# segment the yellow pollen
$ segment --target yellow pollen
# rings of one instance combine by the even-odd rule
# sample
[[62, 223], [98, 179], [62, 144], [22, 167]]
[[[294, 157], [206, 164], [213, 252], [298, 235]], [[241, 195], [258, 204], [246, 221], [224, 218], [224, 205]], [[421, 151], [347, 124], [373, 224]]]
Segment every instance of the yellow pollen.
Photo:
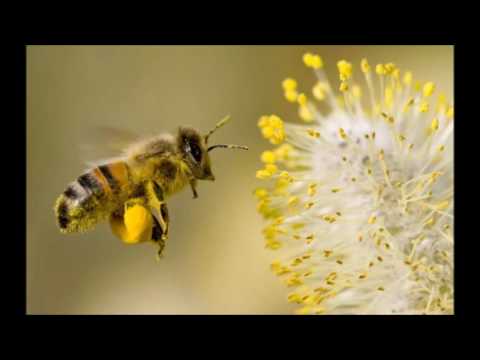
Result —
[[435, 84], [432, 82], [428, 82], [424, 84], [423, 89], [423, 95], [424, 97], [428, 97], [432, 95], [435, 89]]
[[260, 128], [263, 136], [267, 139], [273, 144], [280, 144], [285, 138], [285, 134], [283, 121], [279, 117], [275, 115], [268, 116], [262, 116], [259, 120], [258, 125]]
[[307, 99], [305, 94], [304, 93], [300, 93], [297, 100], [300, 105], [302, 105], [302, 106], [307, 104]]
[[307, 131], [308, 135], [314, 138], [319, 138], [320, 136], [320, 132], [317, 131], [313, 129], [307, 129]]
[[369, 64], [367, 59], [365, 58], [364, 57], [361, 61], [361, 68], [362, 72], [366, 74], [369, 73], [371, 68]]
[[396, 68], [395, 64], [393, 63], [388, 63], [384, 65], [385, 73], [388, 75], [392, 75], [394, 71]]
[[373, 224], [375, 223], [377, 218], [376, 217], [375, 215], [371, 215], [368, 220], [368, 224]]
[[285, 91], [289, 91], [296, 90], [297, 86], [297, 81], [291, 78], [287, 78], [282, 82], [282, 86]]
[[314, 196], [316, 193], [316, 186], [318, 185], [314, 184], [310, 184], [307, 191], [309, 196]]
[[340, 79], [341, 81], [345, 81], [349, 79], [351, 77], [352, 73], [352, 64], [344, 60], [341, 60], [337, 62], [337, 66], [339, 71]]
[[377, 64], [376, 67], [376, 73], [379, 75], [384, 75], [386, 74], [386, 70], [383, 64]]
[[298, 204], [299, 200], [300, 199], [296, 196], [291, 196], [288, 200], [288, 205], [291, 206]]
[[266, 170], [272, 174], [276, 173], [278, 170], [277, 166], [273, 164], [266, 164], [265, 166], [265, 170]]
[[331, 191], [332, 193], [336, 193], [340, 191], [342, 189], [340, 188], [332, 188]]
[[323, 62], [322, 58], [318, 55], [313, 54], [309, 53], [305, 53], [303, 57], [303, 61], [306, 66], [314, 69], [318, 69], [323, 67]]
[[299, 108], [299, 115], [301, 119], [308, 123], [308, 122], [312, 122], [314, 119], [314, 117], [308, 106], [304, 105], [301, 105]]
[[308, 209], [312, 208], [315, 204], [314, 202], [309, 202], [305, 204], [305, 208]]
[[349, 88], [347, 83], [343, 81], [344, 82], [341, 82], [339, 89], [339, 91], [344, 92], [348, 91]]
[[434, 131], [438, 130], [439, 126], [439, 120], [436, 118], [434, 118], [431, 123], [431, 126], [430, 127], [432, 131]]
[[266, 180], [264, 179], [269, 179], [272, 175], [273, 174], [268, 171], [263, 169], [262, 170], [258, 170], [256, 173], [256, 177], [259, 179]]
[[288, 90], [284, 92], [284, 97], [285, 95], [286, 100], [293, 103], [297, 101], [298, 95], [298, 93], [294, 90]]
[[451, 106], [447, 109], [446, 114], [447, 118], [449, 119], [453, 118], [454, 114], [454, 110], [453, 106]]
[[264, 151], [261, 156], [261, 161], [268, 164], [272, 164], [275, 163], [276, 159], [275, 153], [272, 151]]
[[346, 140], [347, 139], [347, 135], [344, 129], [343, 128], [339, 128], [339, 135], [342, 140]]
[[423, 113], [428, 112], [429, 108], [429, 106], [428, 102], [424, 101], [423, 100], [420, 104], [419, 111]]
[[256, 189], [254, 194], [257, 199], [263, 199], [267, 197], [268, 195], [268, 193], [266, 189], [264, 188], [260, 188]]
[[328, 258], [333, 252], [334, 251], [328, 250], [324, 250], [323, 253], [324, 257]]

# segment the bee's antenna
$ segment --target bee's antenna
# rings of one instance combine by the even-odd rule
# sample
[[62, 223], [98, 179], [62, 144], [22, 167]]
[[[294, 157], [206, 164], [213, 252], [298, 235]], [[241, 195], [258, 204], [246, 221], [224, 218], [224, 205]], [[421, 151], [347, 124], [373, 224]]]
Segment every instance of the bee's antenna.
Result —
[[248, 148], [247, 146], [243, 146], [230, 144], [219, 144], [211, 146], [207, 149], [208, 152], [216, 148], [220, 148], [237, 149], [248, 150]]
[[225, 117], [216, 124], [214, 128], [209, 131], [207, 135], [205, 135], [204, 140], [205, 138], [205, 143], [209, 142], [208, 141], [209, 136], [213, 134], [214, 132], [227, 123], [230, 119], [230, 115], [228, 115]]

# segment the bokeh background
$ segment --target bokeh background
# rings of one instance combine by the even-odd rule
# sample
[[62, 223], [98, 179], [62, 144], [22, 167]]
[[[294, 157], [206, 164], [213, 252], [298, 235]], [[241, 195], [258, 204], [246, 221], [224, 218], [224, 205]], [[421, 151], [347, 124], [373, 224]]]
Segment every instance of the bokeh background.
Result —
[[[315, 81], [313, 74], [303, 66], [301, 58], [305, 51], [319, 53], [325, 61], [328, 77], [336, 83], [336, 62], [344, 57], [358, 66], [362, 57], [367, 57], [371, 64], [393, 62], [403, 70], [410, 69], [419, 80], [432, 80], [451, 100], [453, 95], [453, 47], [449, 46], [27, 46], [27, 312], [31, 314], [291, 314], [294, 307], [286, 302], [287, 290], [270, 271], [269, 264], [275, 253], [265, 249], [261, 233], [262, 223], [251, 191], [259, 184], [254, 173], [260, 165], [259, 153], [270, 146], [260, 136], [256, 123], [261, 115], [274, 113], [288, 120], [297, 121], [296, 107], [283, 99], [281, 81], [288, 76], [296, 78], [302, 89], [310, 90]], [[211, 153], [216, 182], [199, 183], [199, 199], [192, 201], [190, 189], [170, 199], [171, 228], [164, 259], [157, 263], [155, 259], [156, 248], [149, 244], [127, 246], [112, 236], [106, 223], [99, 226], [93, 231], [82, 235], [61, 235], [56, 226], [53, 210], [54, 200], [85, 168], [80, 144], [91, 143], [97, 126], [112, 126], [148, 134], [177, 130], [177, 125], [188, 124], [206, 132], [226, 114], [231, 114], [233, 120], [212, 137], [215, 142], [246, 144], [251, 148], [248, 152], [221, 150]]]

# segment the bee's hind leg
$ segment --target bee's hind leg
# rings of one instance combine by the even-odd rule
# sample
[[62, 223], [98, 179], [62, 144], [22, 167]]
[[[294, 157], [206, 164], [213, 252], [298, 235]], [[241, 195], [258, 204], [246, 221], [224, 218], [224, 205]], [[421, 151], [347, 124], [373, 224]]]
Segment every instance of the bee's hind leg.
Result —
[[145, 200], [142, 198], [134, 198], [126, 201], [124, 205], [123, 210], [118, 213], [114, 213], [110, 215], [110, 225], [113, 233], [124, 242], [128, 244], [132, 244], [147, 241], [151, 238], [152, 226], [152, 215], [145, 205]]

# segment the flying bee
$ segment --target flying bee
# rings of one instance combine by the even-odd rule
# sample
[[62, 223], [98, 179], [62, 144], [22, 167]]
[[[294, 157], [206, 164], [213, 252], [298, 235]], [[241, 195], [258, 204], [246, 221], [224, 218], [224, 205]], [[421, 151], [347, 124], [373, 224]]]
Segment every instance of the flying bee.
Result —
[[123, 156], [94, 167], [77, 178], [67, 188], [57, 199], [54, 208], [58, 225], [62, 233], [84, 232], [91, 229], [100, 222], [108, 220], [113, 233], [125, 243], [132, 244], [151, 241], [159, 246], [158, 255], [161, 256], [168, 236], [169, 226], [169, 217], [166, 199], [188, 185], [192, 188], [193, 198], [199, 197], [196, 188], [198, 180], [215, 180], [211, 167], [209, 152], [217, 148], [242, 149], [247, 150], [246, 146], [220, 144], [208, 146], [209, 137], [229, 120], [228, 115], [203, 137], [198, 131], [190, 127], [180, 127], [176, 136], [169, 134], [163, 134], [131, 144], [125, 150]]

